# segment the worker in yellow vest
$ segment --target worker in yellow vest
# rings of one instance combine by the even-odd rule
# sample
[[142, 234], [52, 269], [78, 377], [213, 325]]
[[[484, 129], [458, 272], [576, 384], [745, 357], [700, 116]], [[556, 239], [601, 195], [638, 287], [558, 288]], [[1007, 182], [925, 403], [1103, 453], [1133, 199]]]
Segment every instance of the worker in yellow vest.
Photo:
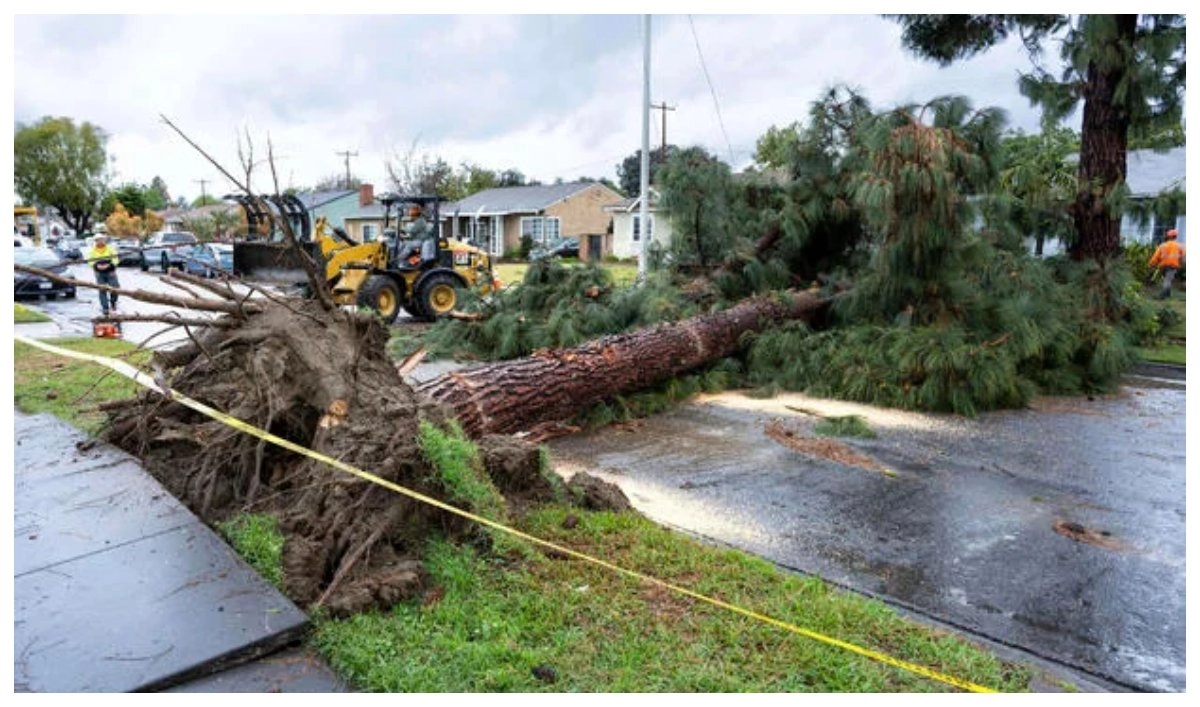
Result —
[[[119, 289], [120, 285], [117, 275], [117, 268], [119, 261], [118, 249], [114, 246], [107, 244], [106, 239], [103, 235], [97, 235], [93, 240], [93, 245], [87, 252], [85, 256], [86, 262], [92, 266], [98, 284]], [[99, 294], [102, 312], [106, 317], [111, 309], [116, 310], [118, 296], [115, 292], [111, 293], [101, 289]]]

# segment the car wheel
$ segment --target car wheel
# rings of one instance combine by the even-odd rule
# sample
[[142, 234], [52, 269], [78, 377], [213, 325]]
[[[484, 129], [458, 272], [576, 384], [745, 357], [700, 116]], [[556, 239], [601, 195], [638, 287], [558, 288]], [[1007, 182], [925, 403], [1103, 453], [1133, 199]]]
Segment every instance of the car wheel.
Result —
[[72, 299], [76, 298], [76, 290], [72, 289], [65, 292], [65, 297], [68, 299]]

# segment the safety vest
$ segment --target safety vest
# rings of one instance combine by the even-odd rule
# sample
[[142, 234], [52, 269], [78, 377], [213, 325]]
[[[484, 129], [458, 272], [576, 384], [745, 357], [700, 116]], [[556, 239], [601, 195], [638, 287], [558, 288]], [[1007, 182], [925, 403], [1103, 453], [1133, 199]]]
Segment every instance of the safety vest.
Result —
[[114, 246], [106, 243], [103, 248], [94, 245], [87, 252], [85, 258], [88, 263], [94, 267], [99, 262], [107, 260], [115, 267], [119, 264], [119, 254], [118, 249]]
[[1148, 264], [1152, 268], [1158, 266], [1165, 268], [1172, 268], [1176, 269], [1180, 268], [1185, 255], [1185, 248], [1175, 240], [1168, 240], [1159, 245]]

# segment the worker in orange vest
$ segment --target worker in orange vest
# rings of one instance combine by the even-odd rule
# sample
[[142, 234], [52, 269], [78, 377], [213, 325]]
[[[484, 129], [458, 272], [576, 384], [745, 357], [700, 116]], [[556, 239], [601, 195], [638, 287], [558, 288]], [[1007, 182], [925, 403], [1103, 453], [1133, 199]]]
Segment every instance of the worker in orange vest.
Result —
[[1152, 268], [1158, 267], [1163, 272], [1162, 289], [1158, 299], [1166, 299], [1170, 298], [1173, 281], [1177, 270], [1183, 266], [1185, 258], [1185, 248], [1177, 242], [1177, 229], [1171, 229], [1166, 232], [1166, 239], [1154, 252], [1148, 264]]

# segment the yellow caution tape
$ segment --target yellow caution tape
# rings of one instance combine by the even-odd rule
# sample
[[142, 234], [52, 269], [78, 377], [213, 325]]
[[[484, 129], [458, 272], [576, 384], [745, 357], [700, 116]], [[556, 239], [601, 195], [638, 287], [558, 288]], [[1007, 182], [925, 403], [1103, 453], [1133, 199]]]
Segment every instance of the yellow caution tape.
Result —
[[689, 597], [774, 626], [785, 630], [954, 687], [977, 693], [992, 693], [996, 690], [813, 631], [710, 597], [633, 570], [626, 569], [603, 560], [539, 538], [417, 492], [275, 435], [190, 398], [157, 382], [153, 377], [125, 362], [102, 356], [69, 350], [17, 335], [16, 340], [52, 353], [105, 366], [152, 390], [233, 428], [328, 465], [401, 494], [535, 544], [639, 580], [648, 582]]

